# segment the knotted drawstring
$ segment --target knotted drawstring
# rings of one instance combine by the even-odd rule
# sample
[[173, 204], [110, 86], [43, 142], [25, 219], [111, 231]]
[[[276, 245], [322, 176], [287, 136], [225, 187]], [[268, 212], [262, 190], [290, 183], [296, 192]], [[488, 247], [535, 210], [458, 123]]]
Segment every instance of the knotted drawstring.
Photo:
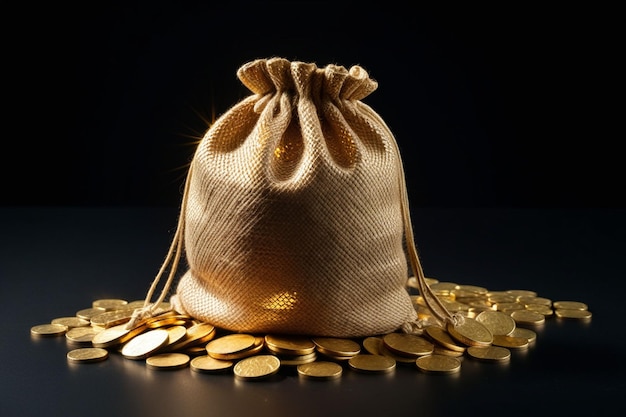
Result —
[[[394, 137], [389, 128], [379, 115], [367, 106], [360, 106], [369, 116], [377, 120], [386, 130], [393, 144], [396, 155], [396, 164], [398, 175], [399, 186], [401, 194], [401, 207], [408, 255], [412, 271], [416, 278], [419, 292], [422, 296], [427, 306], [438, 322], [445, 325], [450, 322], [455, 326], [462, 324], [466, 320], [460, 313], [451, 314], [443, 304], [439, 298], [435, 295], [427, 284], [420, 260], [417, 251], [414, 238], [409, 207], [409, 202], [405, 176], [402, 160], [397, 142], [393, 139]], [[418, 332], [425, 324], [419, 320], [414, 322], [406, 323], [402, 326], [402, 331], [410, 333]]]
[[[176, 230], [166, 257], [147, 294], [143, 306], [138, 308], [133, 311], [131, 318], [127, 324], [125, 329], [131, 329], [137, 326], [139, 322], [147, 318], [154, 316], [157, 311], [162, 312], [164, 310], [159, 310], [159, 306], [164, 300], [167, 295], [175, 277], [184, 246], [184, 235], [185, 217], [188, 194], [192, 172], [193, 162], [189, 168], [185, 182], [177, 228]], [[162, 276], [170, 265], [169, 275], [158, 299], [153, 303], [150, 302]]]

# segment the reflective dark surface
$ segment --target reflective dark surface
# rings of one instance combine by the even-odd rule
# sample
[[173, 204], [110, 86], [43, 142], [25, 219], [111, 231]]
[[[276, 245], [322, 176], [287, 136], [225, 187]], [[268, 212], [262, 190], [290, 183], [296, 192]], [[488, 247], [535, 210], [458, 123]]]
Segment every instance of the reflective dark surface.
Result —
[[410, 366], [399, 366], [392, 375], [363, 375], [346, 370], [340, 380], [328, 382], [300, 380], [293, 370], [285, 369], [268, 381], [240, 382], [231, 375], [205, 375], [190, 370], [156, 371], [148, 369], [142, 362], [127, 360], [114, 353], [103, 363], [69, 365], [65, 356], [70, 347], [63, 338], [32, 338], [29, 328], [90, 306], [92, 299], [115, 297], [142, 300], [164, 257], [176, 224], [177, 210], [165, 208], [0, 208], [0, 262], [2, 329], [0, 352], [0, 413], [3, 417], [52, 415], [67, 416], [352, 416], [569, 415], [609, 415], [623, 409], [625, 341], [623, 323], [625, 210], [443, 209], [415, 209], [412, 217], [426, 275], [440, 280], [484, 286], [492, 290], [531, 289], [552, 300], [573, 300], [587, 303], [594, 319], [587, 323], [550, 319], [539, 329], [537, 342], [525, 352], [513, 352], [511, 361], [504, 365], [481, 363], [465, 358], [459, 375], [427, 375]]

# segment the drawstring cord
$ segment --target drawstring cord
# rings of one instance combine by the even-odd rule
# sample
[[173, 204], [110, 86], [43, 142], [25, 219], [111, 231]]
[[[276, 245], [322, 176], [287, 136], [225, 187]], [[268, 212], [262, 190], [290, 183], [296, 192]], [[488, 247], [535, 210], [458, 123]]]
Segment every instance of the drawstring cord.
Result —
[[[393, 144], [397, 156], [396, 161], [398, 174], [398, 178], [401, 194], [401, 207], [403, 219], [405, 237], [408, 255], [412, 271], [416, 278], [419, 292], [422, 296], [427, 306], [437, 320], [443, 324], [451, 323], [456, 326], [464, 323], [464, 317], [460, 314], [451, 314], [427, 284], [415, 243], [409, 207], [409, 202], [405, 175], [401, 155], [397, 142], [393, 140], [394, 136], [387, 125], [377, 113], [367, 106], [359, 106], [371, 117], [378, 121], [386, 130]], [[415, 327], [419, 328], [423, 327], [423, 323], [418, 321], [414, 323], [407, 323], [403, 327], [404, 331], [413, 332]]]
[[[134, 310], [130, 320], [126, 325], [126, 329], [132, 329], [137, 326], [139, 322], [147, 318], [153, 317], [158, 310], [160, 305], [164, 300], [174, 280], [181, 257], [183, 251], [184, 237], [185, 215], [193, 163], [190, 166], [185, 182], [177, 228], [176, 230], [166, 257], [160, 269], [154, 279], [145, 299], [143, 306]], [[153, 303], [150, 302], [162, 277], [166, 270], [169, 264], [170, 268], [169, 274], [166, 282], [157, 300]]]

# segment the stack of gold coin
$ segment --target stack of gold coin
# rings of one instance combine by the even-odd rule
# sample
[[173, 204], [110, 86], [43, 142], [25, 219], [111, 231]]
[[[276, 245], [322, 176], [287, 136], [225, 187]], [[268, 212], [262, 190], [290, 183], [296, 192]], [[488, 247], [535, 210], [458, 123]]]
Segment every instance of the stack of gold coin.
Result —
[[265, 347], [268, 351], [275, 355], [280, 359], [281, 365], [292, 366], [296, 366], [308, 363], [313, 362], [317, 359], [316, 346], [310, 338], [301, 336], [285, 335], [279, 335], [272, 334], [264, 336]]

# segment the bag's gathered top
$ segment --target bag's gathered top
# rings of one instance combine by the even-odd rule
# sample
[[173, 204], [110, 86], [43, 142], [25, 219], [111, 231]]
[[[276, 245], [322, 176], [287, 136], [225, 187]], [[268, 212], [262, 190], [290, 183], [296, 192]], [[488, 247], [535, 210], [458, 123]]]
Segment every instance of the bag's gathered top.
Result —
[[[355, 337], [400, 331], [413, 332], [421, 326], [406, 286], [410, 273], [416, 277], [419, 290], [438, 321], [455, 323], [464, 317], [450, 314], [427, 286], [413, 238], [403, 166], [395, 138], [381, 117], [361, 100], [376, 89], [377, 85], [359, 65], [348, 69], [334, 64], [319, 69], [315, 64], [274, 58], [256, 60], [241, 66], [237, 74], [242, 83], [254, 93], [230, 108], [209, 128], [195, 152], [185, 185], [178, 227], [167, 256], [146, 297], [145, 306], [137, 310], [129, 325], [155, 312], [173, 284], [183, 252], [189, 265], [170, 299], [173, 309], [225, 329], [238, 332], [297, 334], [314, 336]], [[167, 271], [169, 275], [158, 301], [150, 303], [159, 281]]]

